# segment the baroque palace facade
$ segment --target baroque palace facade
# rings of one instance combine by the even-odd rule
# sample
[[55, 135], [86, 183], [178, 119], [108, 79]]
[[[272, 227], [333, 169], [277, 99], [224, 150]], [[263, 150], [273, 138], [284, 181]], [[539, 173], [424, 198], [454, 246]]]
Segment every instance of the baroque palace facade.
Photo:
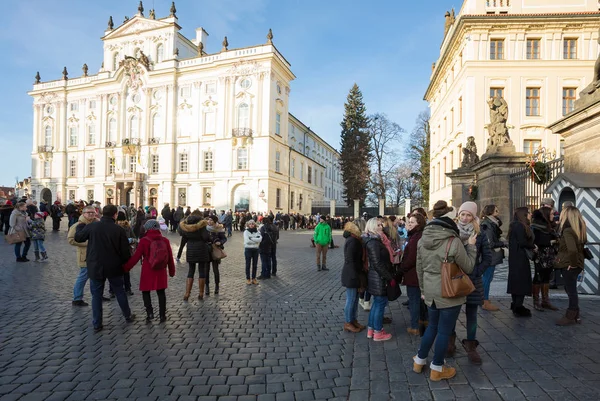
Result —
[[69, 78], [66, 67], [60, 80], [41, 82], [39, 73], [30, 95], [34, 98], [34, 115], [31, 196], [38, 200], [96, 200], [102, 203], [148, 205], [162, 206], [165, 201], [173, 205], [239, 210], [310, 213], [312, 201], [343, 200], [343, 189], [338, 161], [339, 153], [288, 111], [290, 83], [295, 77], [288, 62], [274, 46], [270, 30], [265, 44], [241, 49], [229, 49], [226, 36], [220, 52], [208, 55], [205, 51], [208, 34], [201, 28], [196, 29], [196, 37], [192, 41], [181, 34], [174, 4], [168, 17], [156, 19], [153, 9], [146, 18], [141, 3], [137, 14], [116, 28], [111, 18], [104, 36], [104, 64], [97, 74], [88, 76], [88, 67], [84, 64], [82, 77]]
[[441, 48], [439, 58], [432, 68], [430, 83], [424, 98], [429, 102], [431, 113], [430, 124], [431, 134], [430, 195], [431, 204], [440, 199], [452, 200], [451, 181], [445, 174], [461, 166], [462, 148], [470, 136], [474, 136], [479, 155], [486, 151], [488, 136], [486, 126], [491, 121], [487, 102], [490, 97], [501, 96], [506, 100], [509, 109], [508, 122], [511, 137], [517, 151], [532, 155], [539, 147], [562, 156], [563, 140], [545, 127], [572, 111], [577, 94], [591, 82], [594, 63], [598, 54], [598, 30], [599, 6], [597, 0], [465, 0], [459, 13], [455, 16], [453, 11], [446, 14], [445, 36]]

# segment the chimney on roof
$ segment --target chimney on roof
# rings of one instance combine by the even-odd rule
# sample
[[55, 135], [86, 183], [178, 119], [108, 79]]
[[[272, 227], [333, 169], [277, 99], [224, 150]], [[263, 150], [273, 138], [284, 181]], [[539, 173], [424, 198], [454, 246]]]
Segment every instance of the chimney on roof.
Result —
[[201, 27], [200, 27], [196, 29], [196, 39], [192, 41], [197, 47], [201, 42], [204, 45], [203, 48], [206, 49], [206, 45], [207, 37], [210, 35]]

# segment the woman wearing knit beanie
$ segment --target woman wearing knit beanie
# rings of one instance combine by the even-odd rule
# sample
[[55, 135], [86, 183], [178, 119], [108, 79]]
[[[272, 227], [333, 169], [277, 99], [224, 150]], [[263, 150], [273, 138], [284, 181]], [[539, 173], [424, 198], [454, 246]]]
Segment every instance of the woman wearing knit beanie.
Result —
[[473, 271], [475, 264], [477, 252], [475, 245], [477, 237], [473, 236], [468, 237], [466, 248], [462, 243], [459, 236], [460, 232], [454, 220], [456, 216], [456, 209], [449, 207], [445, 201], [437, 201], [432, 214], [434, 219], [428, 223], [417, 246], [417, 262], [416, 267], [420, 289], [428, 308], [429, 318], [429, 324], [422, 338], [418, 352], [414, 358], [413, 371], [420, 373], [426, 364], [429, 352], [435, 341], [434, 355], [431, 364], [430, 380], [435, 381], [453, 378], [456, 374], [455, 368], [444, 365], [444, 359], [452, 333], [462, 306], [466, 301], [466, 297], [446, 298], [442, 297], [441, 264], [447, 257], [448, 262], [457, 264], [467, 275]]
[[[483, 304], [483, 287], [482, 276], [486, 269], [490, 266], [492, 259], [491, 251], [486, 234], [480, 231], [479, 221], [477, 217], [477, 204], [469, 201], [462, 204], [459, 210], [456, 223], [459, 230], [459, 237], [463, 244], [467, 247], [469, 238], [476, 234], [476, 243], [477, 255], [474, 270], [468, 275], [475, 286], [475, 290], [467, 296], [466, 305], [466, 324], [467, 338], [461, 341], [468, 354], [469, 361], [475, 364], [481, 364], [481, 358], [477, 351], [477, 347], [480, 343], [476, 340], [477, 324], [477, 317], [478, 307]], [[447, 355], [452, 357], [456, 350], [455, 342], [456, 338], [456, 332], [454, 331], [450, 339]]]

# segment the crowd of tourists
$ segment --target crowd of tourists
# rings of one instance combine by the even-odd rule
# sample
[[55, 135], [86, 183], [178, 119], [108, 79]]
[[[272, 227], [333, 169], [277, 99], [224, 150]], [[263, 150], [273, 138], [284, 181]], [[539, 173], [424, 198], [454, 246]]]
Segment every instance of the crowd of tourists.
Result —
[[[455, 368], [445, 365], [445, 357], [453, 356], [456, 351], [456, 323], [463, 306], [466, 314], [466, 338], [461, 341], [470, 361], [475, 364], [483, 363], [477, 349], [477, 315], [479, 307], [491, 312], [500, 310], [489, 299], [490, 287], [496, 267], [503, 262], [508, 248], [508, 274], [507, 291], [512, 297], [511, 310], [515, 317], [531, 317], [531, 310], [525, 306], [525, 297], [533, 296], [533, 306], [536, 311], [558, 310], [549, 299], [550, 275], [562, 275], [569, 304], [564, 316], [557, 320], [556, 325], [562, 326], [580, 323], [577, 282], [589, 252], [586, 247], [586, 225], [579, 210], [570, 203], [565, 203], [560, 214], [555, 211], [553, 199], [544, 199], [540, 208], [531, 213], [526, 207], [517, 208], [504, 238], [498, 207], [487, 204], [479, 215], [476, 202], [465, 202], [456, 209], [443, 201], [436, 202], [432, 210], [427, 213], [421, 208], [413, 210], [403, 228], [401, 219], [381, 216], [347, 222], [344, 227], [344, 264], [341, 277], [342, 284], [346, 289], [346, 303], [344, 311], [344, 330], [355, 333], [367, 329], [367, 338], [385, 342], [393, 337], [382, 327], [390, 319], [383, 317], [386, 305], [400, 296], [399, 284], [406, 285], [410, 315], [409, 334], [421, 337], [420, 345], [414, 358], [413, 370], [420, 374], [423, 370], [432, 347], [433, 355], [430, 365], [430, 380], [435, 381], [453, 378], [456, 373]], [[360, 302], [369, 313], [367, 326], [360, 324], [357, 319], [358, 306]], [[318, 246], [325, 246], [325, 241], [320, 241]], [[323, 267], [317, 258], [317, 268]], [[405, 233], [407, 241], [400, 241]]]

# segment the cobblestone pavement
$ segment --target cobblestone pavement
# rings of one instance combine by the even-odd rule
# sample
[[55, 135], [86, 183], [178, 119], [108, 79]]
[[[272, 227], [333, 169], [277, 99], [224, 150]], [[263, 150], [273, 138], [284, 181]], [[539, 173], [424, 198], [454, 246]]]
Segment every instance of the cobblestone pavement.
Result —
[[[559, 328], [553, 324], [560, 312], [535, 313], [532, 319], [518, 320], [507, 311], [508, 299], [501, 298], [502, 312], [480, 312], [478, 337], [484, 363], [480, 366], [470, 365], [462, 348], [449, 363], [458, 367], [458, 375], [448, 382], [430, 382], [427, 375], [410, 371], [419, 340], [406, 334], [409, 311], [396, 301], [389, 308], [393, 322], [388, 328], [394, 339], [383, 343], [368, 341], [364, 332], [357, 335], [342, 332], [344, 292], [339, 283], [343, 257], [341, 248], [328, 252], [328, 272], [316, 272], [313, 249], [309, 248], [310, 232], [282, 233], [278, 253], [278, 276], [254, 286], [245, 285], [241, 234], [235, 233], [226, 248], [229, 255], [222, 264], [221, 294], [185, 304], [182, 299], [187, 268], [182, 263], [167, 292], [168, 323], [144, 323], [141, 294], [137, 289], [129, 301], [141, 320], [126, 324], [115, 301], [104, 304], [104, 331], [93, 334], [90, 308], [71, 307], [72, 288], [77, 271], [74, 248], [67, 244], [65, 227], [58, 233], [48, 233], [46, 244], [51, 263], [15, 263], [11, 247], [0, 240], [0, 400], [80, 400], [89, 399], [200, 400], [505, 400], [600, 400], [600, 314], [596, 299], [582, 299], [582, 326]], [[463, 312], [457, 329], [459, 339], [465, 336]], [[135, 288], [139, 280], [139, 266], [131, 273]], [[564, 309], [567, 300], [558, 298], [557, 305]], [[366, 322], [367, 314], [360, 310], [359, 321]], [[175, 249], [180, 238], [170, 234]], [[342, 246], [342, 237], [337, 232], [335, 239]], [[84, 299], [90, 301], [89, 288]]]

